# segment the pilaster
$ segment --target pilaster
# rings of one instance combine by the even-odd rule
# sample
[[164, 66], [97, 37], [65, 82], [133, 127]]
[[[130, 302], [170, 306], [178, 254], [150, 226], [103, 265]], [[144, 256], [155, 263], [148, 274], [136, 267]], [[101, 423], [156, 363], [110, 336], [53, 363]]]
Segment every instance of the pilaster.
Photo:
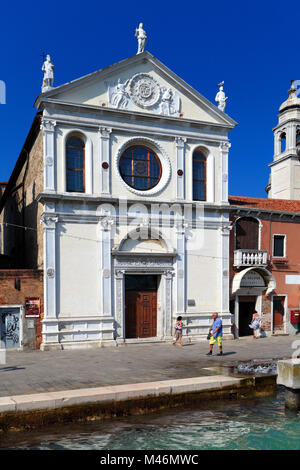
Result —
[[176, 262], [176, 305], [177, 313], [185, 313], [186, 309], [186, 240], [185, 233], [188, 223], [183, 223], [182, 221], [177, 223], [176, 230], [177, 257]]
[[219, 269], [220, 277], [220, 314], [227, 313], [229, 312], [229, 237], [230, 233], [229, 220], [227, 220], [228, 225], [219, 228], [220, 240], [220, 271]]
[[100, 300], [101, 303], [100, 308], [100, 316], [105, 317], [111, 317], [112, 313], [112, 309], [111, 266], [111, 236], [112, 238], [111, 230], [114, 223], [113, 217], [105, 216], [100, 219], [99, 225], [100, 231]]
[[56, 121], [43, 117], [41, 125], [41, 129], [43, 133], [43, 142], [44, 164], [44, 191], [55, 191], [55, 166], [54, 143], [55, 131]]
[[220, 187], [221, 192], [220, 196], [221, 202], [228, 202], [228, 157], [229, 149], [232, 145], [228, 142], [222, 142], [220, 145], [220, 179]]
[[49, 343], [54, 344], [59, 348], [59, 332], [57, 314], [56, 297], [57, 299], [56, 284], [56, 225], [58, 221], [58, 217], [54, 214], [43, 213], [41, 219], [41, 223], [43, 224], [44, 248], [44, 309], [43, 330], [43, 343], [41, 346], [41, 350], [46, 350]]
[[100, 173], [100, 194], [111, 195], [111, 166], [110, 143], [110, 135], [113, 129], [104, 127], [99, 127], [99, 133], [98, 131], [99, 139], [99, 151]]
[[125, 300], [124, 296], [125, 292], [125, 270], [117, 269], [115, 273], [115, 318], [117, 335], [117, 339], [121, 340], [125, 340], [125, 331], [124, 318]]
[[181, 200], [185, 199], [185, 145], [186, 139], [181, 137], [175, 137], [176, 149], [176, 199]]

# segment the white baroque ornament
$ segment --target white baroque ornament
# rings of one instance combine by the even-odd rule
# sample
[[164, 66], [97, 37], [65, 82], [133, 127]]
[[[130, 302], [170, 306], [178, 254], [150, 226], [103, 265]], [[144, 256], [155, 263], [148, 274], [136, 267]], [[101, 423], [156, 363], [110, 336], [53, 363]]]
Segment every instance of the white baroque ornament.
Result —
[[143, 108], [150, 108], [155, 106], [158, 102], [160, 98], [161, 92], [160, 86], [153, 77], [148, 74], [144, 73], [139, 73], [132, 77], [129, 83], [129, 94], [132, 100], [139, 106]]

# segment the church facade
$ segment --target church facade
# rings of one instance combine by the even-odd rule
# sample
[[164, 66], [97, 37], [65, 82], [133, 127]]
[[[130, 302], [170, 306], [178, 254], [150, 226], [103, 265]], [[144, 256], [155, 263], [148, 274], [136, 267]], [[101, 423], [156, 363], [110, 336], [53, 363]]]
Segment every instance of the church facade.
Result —
[[[28, 217], [27, 224], [35, 228], [35, 242], [37, 246], [32, 263], [44, 267], [44, 305], [42, 350], [108, 346], [132, 342], [167, 341], [172, 338], [174, 322], [179, 314], [183, 317], [186, 337], [191, 340], [204, 339], [210, 326], [212, 312], [219, 312], [223, 321], [225, 338], [231, 338], [231, 317], [229, 309], [229, 231], [228, 174], [229, 132], [237, 123], [188, 85], [147, 51], [62, 86], [45, 88], [34, 103], [38, 111], [27, 154], [38, 148], [39, 155], [28, 160], [27, 173], [31, 173], [31, 165], [35, 162], [35, 191], [30, 191], [35, 216]], [[20, 155], [15, 176], [25, 167], [25, 157]]]

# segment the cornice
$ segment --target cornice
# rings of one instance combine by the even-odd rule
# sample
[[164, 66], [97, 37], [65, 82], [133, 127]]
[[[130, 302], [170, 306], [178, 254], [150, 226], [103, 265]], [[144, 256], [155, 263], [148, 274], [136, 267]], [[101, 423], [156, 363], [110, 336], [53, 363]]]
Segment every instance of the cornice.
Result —
[[124, 199], [110, 197], [98, 195], [93, 195], [80, 193], [76, 194], [72, 193], [52, 192], [42, 192], [37, 195], [37, 201], [41, 203], [55, 202], [78, 203], [76, 202], [84, 203], [88, 202], [96, 204], [106, 203], [117, 204], [126, 201], [127, 205], [132, 204], [140, 203], [146, 206], [153, 204], [167, 204], [172, 205], [174, 204], [183, 206], [185, 205], [189, 205], [200, 208], [201, 207], [206, 210], [221, 212], [228, 212], [232, 206], [228, 203], [215, 203], [186, 200], [182, 200], [178, 201], [177, 199], [170, 200], [162, 199], [146, 198], [132, 199], [128, 198]]
[[[128, 120], [132, 121], [135, 116], [137, 120], [143, 118], [143, 119], [164, 121], [176, 123], [181, 123], [188, 124], [196, 126], [201, 126], [226, 129], [233, 129], [235, 125], [228, 123], [220, 123], [204, 121], [200, 121], [196, 120], [158, 114], [152, 113], [148, 113], [141, 111], [135, 111], [124, 109], [120, 109], [79, 103], [71, 102], [49, 98], [45, 98], [43, 101], [44, 104], [54, 105], [58, 107], [76, 108], [77, 109], [89, 111], [95, 111], [100, 114], [110, 113], [111, 114], [123, 118], [128, 116]], [[45, 109], [45, 105], [41, 108]]]
[[[255, 214], [258, 218], [260, 213], [261, 214], [281, 217], [281, 221], [287, 221], [282, 219], [282, 215], [290, 219], [300, 218], [300, 212], [296, 212], [284, 211], [270, 209], [262, 208], [258, 208], [243, 206], [230, 206], [229, 211], [232, 215], [232, 213], [236, 213], [236, 215], [245, 215], [250, 216], [251, 214]], [[299, 222], [298, 220], [297, 223]]]

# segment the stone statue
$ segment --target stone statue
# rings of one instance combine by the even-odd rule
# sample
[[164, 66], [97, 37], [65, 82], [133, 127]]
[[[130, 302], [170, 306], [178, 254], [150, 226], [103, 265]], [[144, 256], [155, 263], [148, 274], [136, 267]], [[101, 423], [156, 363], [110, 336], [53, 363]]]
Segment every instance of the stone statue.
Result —
[[127, 98], [126, 86], [129, 80], [127, 80], [123, 85], [120, 80], [121, 79], [118, 79], [118, 83], [114, 89], [114, 90], [111, 97], [111, 104], [116, 108], [126, 108], [128, 99]]
[[179, 116], [180, 108], [180, 98], [177, 92], [172, 90], [171, 88], [162, 87], [161, 90], [162, 94], [160, 108], [160, 114], [166, 115], [169, 116], [176, 115], [174, 116]]
[[42, 70], [44, 73], [42, 88], [42, 92], [47, 91], [47, 90], [53, 88], [54, 76], [53, 72], [55, 67], [54, 66], [52, 62], [51, 63], [50, 55], [47, 55], [42, 67]]
[[162, 100], [161, 107], [161, 113], [165, 115], [170, 115], [171, 113], [172, 95], [173, 97], [172, 90], [169, 88], [163, 92], [161, 100]]
[[138, 40], [138, 49], [137, 54], [144, 52], [147, 39], [146, 33], [143, 28], [143, 23], [140, 23], [138, 28], [136, 28], [135, 36]]
[[223, 87], [224, 81], [222, 81], [222, 82], [218, 84], [219, 88], [219, 92], [217, 94], [215, 98], [215, 101], [218, 102], [218, 107], [221, 111], [225, 112], [226, 102], [228, 98], [227, 96], [226, 98], [224, 91], [223, 92]]

